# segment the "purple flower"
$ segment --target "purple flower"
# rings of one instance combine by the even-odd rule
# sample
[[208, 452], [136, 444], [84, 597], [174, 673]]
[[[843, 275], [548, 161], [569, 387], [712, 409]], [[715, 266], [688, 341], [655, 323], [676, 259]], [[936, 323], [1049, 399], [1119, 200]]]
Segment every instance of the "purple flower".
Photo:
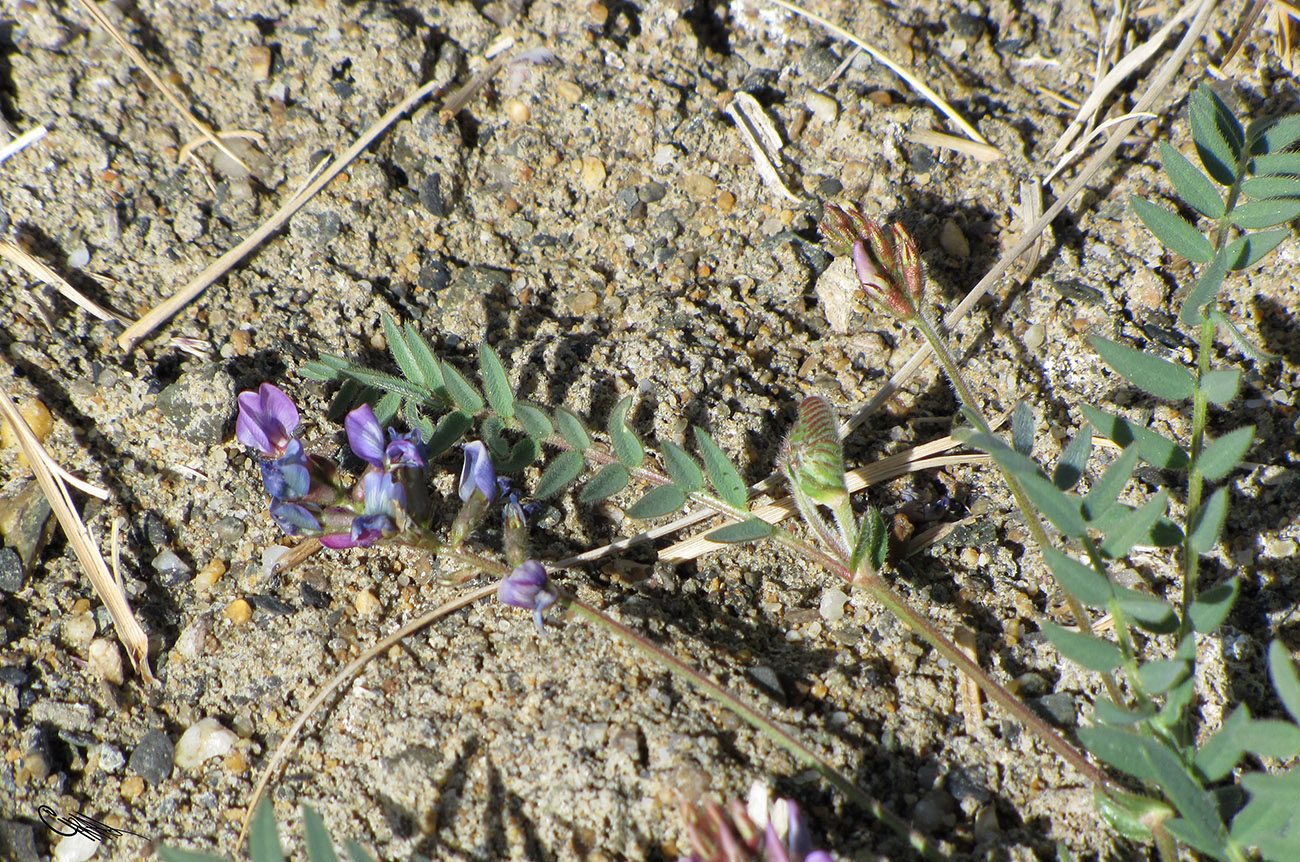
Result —
[[385, 443], [383, 431], [372, 409], [369, 404], [364, 404], [349, 412], [345, 418], [344, 425], [350, 447], [356, 455], [377, 468], [383, 468]]
[[533, 610], [537, 627], [542, 630], [542, 612], [556, 601], [557, 593], [549, 583], [545, 568], [537, 560], [528, 560], [519, 566], [509, 575], [501, 581], [498, 590], [498, 599], [506, 605]]
[[287, 535], [297, 535], [319, 531], [321, 527], [320, 523], [310, 510], [301, 505], [280, 500], [275, 500], [270, 507], [270, 516]]
[[389, 470], [397, 470], [402, 468], [423, 469], [426, 464], [426, 450], [422, 442], [420, 429], [415, 429], [406, 434], [401, 434], [390, 428], [388, 432], [390, 439], [384, 453], [384, 458]]
[[257, 391], [244, 391], [238, 396], [239, 412], [235, 437], [243, 444], [257, 450], [267, 457], [277, 457], [283, 454], [299, 421], [298, 409], [284, 392], [272, 384], [262, 383]]
[[405, 488], [388, 474], [380, 472], [367, 472], [363, 478], [365, 513], [352, 519], [349, 532], [329, 534], [320, 538], [322, 545], [335, 549], [358, 547], [368, 547], [386, 535], [397, 532], [397, 518], [406, 505]]
[[459, 484], [459, 497], [467, 503], [477, 490], [490, 503], [496, 498], [497, 488], [496, 474], [486, 447], [481, 441], [475, 441], [464, 445], [465, 458]]
[[306, 496], [311, 488], [311, 478], [307, 459], [300, 441], [292, 438], [279, 459], [261, 462], [261, 467], [265, 489], [270, 496], [276, 500], [300, 499]]

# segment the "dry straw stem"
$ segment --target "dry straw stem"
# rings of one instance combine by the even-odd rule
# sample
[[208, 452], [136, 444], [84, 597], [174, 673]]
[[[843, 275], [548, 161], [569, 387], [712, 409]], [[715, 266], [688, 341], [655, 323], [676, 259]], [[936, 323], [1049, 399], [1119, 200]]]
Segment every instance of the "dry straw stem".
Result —
[[0, 240], [0, 256], [18, 266], [34, 278], [54, 287], [68, 299], [101, 320], [127, 323], [124, 318], [100, 306], [80, 293], [68, 282], [48, 266], [15, 244], [7, 240]]
[[0, 148], [0, 164], [6, 160], [44, 137], [47, 133], [47, 129], [43, 126], [38, 126], [18, 136]]
[[[338, 160], [311, 179], [251, 235], [216, 260], [190, 282], [127, 329], [117, 340], [123, 351], [131, 351], [140, 340], [194, 299], [276, 230], [359, 156], [393, 123], [439, 87], [438, 82], [431, 81], [414, 90], [397, 105], [386, 113], [354, 142]], [[499, 57], [489, 63], [464, 86], [448, 97], [441, 111], [445, 114], [453, 114], [459, 111], [505, 62], [505, 58]], [[314, 170], [322, 171], [324, 162]]]
[[994, 146], [929, 130], [916, 130], [904, 135], [905, 139], [924, 146], [936, 149], [948, 149], [973, 158], [981, 162], [991, 162], [1003, 159], [1005, 155]]
[[[1050, 207], [993, 266], [986, 274], [943, 319], [944, 326], [950, 328], [960, 321], [1012, 266], [1018, 258], [1034, 244], [1051, 223], [1088, 185], [1123, 143], [1140, 118], [1135, 117], [1124, 121]], [[1163, 94], [1180, 70], [1195, 41], [1200, 37], [1216, 4], [1216, 0], [1201, 0], [1195, 5], [1196, 16], [1179, 43], [1163, 63], [1145, 92], [1134, 106], [1134, 114], [1148, 111]], [[846, 425], [845, 434], [859, 426], [901, 387], [932, 354], [928, 343], [923, 343], [870, 401], [856, 412]]]
[[418, 617], [379, 641], [343, 668], [323, 686], [301, 710], [276, 749], [258, 781], [251, 799], [245, 810], [245, 815], [235, 847], [242, 846], [251, 817], [266, 787], [304, 726], [317, 709], [350, 678], [376, 657], [421, 629], [467, 606], [496, 593], [499, 585], [495, 583], [458, 597]]
[[976, 129], [937, 93], [911, 72], [874, 47], [828, 20], [785, 0], [765, 0], [770, 3], [802, 17], [819, 25], [829, 32], [865, 51], [874, 59], [891, 70], [951, 120], [972, 140], [985, 144], [989, 143]]
[[1051, 149], [1051, 155], [1059, 155], [1066, 149], [1086, 124], [1090, 123], [1103, 102], [1121, 82], [1143, 66], [1160, 50], [1176, 28], [1184, 22], [1199, 8], [1191, 3], [1180, 7], [1177, 13], [1147, 41], [1125, 55], [1094, 87], [1091, 93], [1078, 110], [1074, 120]]
[[225, 146], [208, 125], [196, 117], [152, 69], [146, 60], [111, 21], [102, 13], [92, 0], [81, 0], [82, 4], [97, 24], [104, 29], [159, 90], [200, 134], [224, 154], [246, 169], [247, 165]]
[[6, 390], [0, 384], [0, 413], [17, 435], [20, 446], [75, 553], [78, 560], [88, 575], [95, 590], [107, 607], [113, 620], [120, 640], [126, 648], [133, 667], [149, 683], [156, 683], [148, 665], [148, 642], [146, 634], [135, 618], [120, 584], [112, 577], [101, 554], [73, 505], [66, 484], [50, 467], [52, 460], [14, 405]]

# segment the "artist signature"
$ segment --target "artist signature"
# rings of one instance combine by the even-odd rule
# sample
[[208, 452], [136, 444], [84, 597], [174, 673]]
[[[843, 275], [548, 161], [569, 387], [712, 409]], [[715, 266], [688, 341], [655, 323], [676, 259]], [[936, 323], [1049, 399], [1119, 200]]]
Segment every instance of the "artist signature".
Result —
[[[145, 837], [126, 829], [116, 829], [96, 820], [76, 813], [61, 818], [51, 806], [41, 805], [38, 809], [38, 814], [43, 824], [49, 829], [59, 835], [66, 836], [81, 834], [102, 843], [110, 841], [115, 837], [128, 834], [143, 838]], [[56, 824], [68, 827], [72, 831], [62, 831]]]

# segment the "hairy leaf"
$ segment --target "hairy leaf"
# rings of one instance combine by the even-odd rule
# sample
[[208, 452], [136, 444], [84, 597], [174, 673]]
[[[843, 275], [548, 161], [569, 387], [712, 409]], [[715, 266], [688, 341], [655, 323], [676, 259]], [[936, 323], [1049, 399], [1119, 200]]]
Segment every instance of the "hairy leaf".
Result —
[[389, 351], [403, 374], [411, 383], [429, 389], [429, 381], [426, 381], [422, 369], [408, 345], [402, 330], [390, 314], [385, 313], [380, 316]]
[[1233, 132], [1241, 127], [1208, 87], [1202, 86], [1194, 91], [1189, 101], [1189, 117], [1192, 128], [1192, 135], [1200, 158], [1210, 176], [1221, 185], [1230, 186], [1237, 178], [1242, 146], [1236, 142], [1241, 138]]
[[1138, 458], [1139, 451], [1137, 444], [1129, 444], [1120, 455], [1093, 484], [1083, 501], [1082, 510], [1083, 516], [1090, 521], [1094, 521], [1103, 516], [1115, 503], [1119, 495], [1133, 474]]
[[705, 538], [711, 541], [730, 544], [736, 544], [754, 541], [765, 538], [772, 533], [772, 525], [759, 519], [751, 517], [746, 520], [725, 525], [706, 534]]
[[1268, 651], [1268, 660], [1270, 676], [1280, 701], [1295, 722], [1300, 723], [1300, 678], [1288, 650], [1280, 640], [1274, 640], [1270, 645]]
[[441, 365], [445, 387], [456, 404], [462, 410], [471, 414], [476, 414], [483, 410], [485, 405], [482, 397], [463, 375], [453, 367], [444, 361]]
[[693, 493], [702, 490], [704, 485], [704, 478], [702, 470], [692, 457], [679, 446], [669, 441], [663, 441], [662, 448], [666, 470], [678, 487], [682, 488], [686, 493]]
[[1223, 407], [1237, 395], [1241, 374], [1241, 369], [1228, 369], [1210, 370], [1201, 378], [1199, 386], [1205, 393], [1208, 400], [1212, 403]]
[[1266, 118], [1254, 121], [1248, 130], [1248, 137], [1251, 142], [1249, 152], [1253, 155], [1281, 152], [1300, 139], [1300, 114], [1291, 114], [1274, 118]]
[[1092, 428], [1085, 423], [1066, 448], [1058, 460], [1052, 478], [1053, 482], [1061, 491], [1067, 491], [1074, 487], [1083, 473], [1092, 448]]
[[464, 434], [473, 424], [473, 416], [462, 410], [457, 410], [444, 415], [437, 423], [427, 443], [430, 457], [435, 457], [449, 450]]
[[619, 463], [612, 463], [606, 465], [597, 472], [583, 488], [579, 495], [579, 502], [586, 504], [594, 503], [609, 497], [621, 491], [630, 482], [630, 475], [626, 467]]
[[1190, 673], [1190, 667], [1188, 662], [1180, 660], [1154, 660], [1141, 665], [1138, 669], [1138, 677], [1149, 694], [1156, 695], [1162, 694], [1187, 678]]
[[309, 379], [321, 381], [330, 381], [339, 379], [339, 371], [350, 364], [346, 359], [328, 354], [322, 354], [318, 360], [310, 360], [301, 364], [298, 370], [299, 374]]
[[1241, 783], [1251, 797], [1248, 803], [1232, 820], [1231, 837], [1244, 846], [1255, 848], [1263, 858], [1272, 862], [1289, 862], [1300, 857], [1300, 806], [1295, 805], [1300, 796], [1300, 767], [1294, 767], [1279, 775], [1249, 773], [1242, 776]]
[[396, 415], [403, 402], [402, 398], [398, 393], [390, 392], [383, 396], [373, 408], [377, 421], [382, 425], [388, 425]]
[[1245, 257], [1246, 247], [1240, 238], [1221, 249], [1215, 256], [1213, 260], [1201, 273], [1191, 290], [1185, 298], [1179, 316], [1181, 322], [1187, 325], [1199, 325], [1202, 321], [1202, 311], [1203, 307], [1214, 302], [1227, 272], [1231, 269], [1239, 268], [1238, 263]]
[[1227, 496], [1224, 488], [1217, 488], [1192, 514], [1189, 519], [1189, 529], [1188, 544], [1193, 553], [1202, 554], [1209, 552], [1217, 543], [1219, 534], [1226, 516], [1227, 508]]
[[1080, 409], [1090, 423], [1103, 436], [1124, 447], [1137, 443], [1139, 455], [1143, 461], [1161, 469], [1183, 469], [1189, 461], [1187, 454], [1170, 440], [1151, 430], [1087, 405], [1081, 405]]
[[1111, 367], [1132, 384], [1156, 397], [1172, 400], [1190, 399], [1196, 392], [1196, 379], [1187, 369], [1149, 353], [1093, 335], [1089, 340], [1093, 347]]
[[400, 377], [352, 365], [348, 366], [339, 370], [340, 375], [352, 379], [365, 386], [385, 393], [392, 392], [420, 403], [426, 402], [427, 394], [420, 386], [411, 383]]
[[338, 858], [334, 850], [332, 841], [321, 816], [316, 810], [304, 804], [302, 808], [304, 839], [309, 862], [338, 862]]
[[544, 411], [534, 405], [524, 402], [516, 402], [515, 407], [515, 417], [524, 432], [529, 436], [539, 441], [547, 440], [555, 431], [554, 426]]
[[585, 460], [581, 452], [576, 450], [568, 450], [558, 454], [543, 471], [534, 494], [536, 499], [545, 499], [561, 492], [576, 480], [584, 468]]
[[449, 399], [443, 380], [441, 366], [428, 343], [411, 322], [407, 322], [405, 326], [406, 342], [415, 361], [419, 367], [426, 386], [441, 399]]
[[627, 415], [632, 405], [632, 396], [629, 395], [619, 401], [611, 413], [607, 428], [614, 452], [620, 461], [631, 470], [638, 467], [644, 462], [645, 452], [642, 443], [626, 424]]
[[1274, 176], [1251, 177], [1243, 181], [1241, 188], [1243, 194], [1254, 199], [1291, 198], [1300, 197], [1300, 177]]
[[1192, 603], [1188, 609], [1188, 614], [1192, 622], [1194, 630], [1203, 634], [1210, 634], [1217, 630], [1230, 611], [1236, 599], [1239, 588], [1239, 580], [1236, 575], [1228, 580], [1202, 592]]
[[687, 497], [683, 490], [675, 485], [662, 485], [651, 489], [637, 501], [628, 508], [626, 512], [627, 516], [636, 519], [647, 519], [661, 517], [676, 511], [685, 505]]
[[556, 425], [562, 437], [576, 450], [584, 450], [592, 445], [592, 439], [585, 423], [576, 414], [564, 407], [560, 407], [555, 410], [554, 416]]
[[1116, 590], [1116, 605], [1140, 627], [1155, 633], [1168, 633], [1174, 631], [1177, 627], [1178, 620], [1171, 605], [1161, 598], [1124, 588]]
[[485, 342], [479, 346], [480, 373], [488, 403], [494, 412], [506, 420], [513, 419], [515, 410], [514, 397], [505, 370], [497, 352]]
[[720, 497], [730, 505], [738, 509], [748, 509], [748, 493], [738, 470], [706, 432], [695, 426], [694, 434], [710, 482]]
[[1114, 670], [1123, 664], [1123, 656], [1118, 646], [1111, 642], [1092, 635], [1072, 631], [1049, 622], [1043, 621], [1042, 626], [1043, 632], [1060, 653], [1064, 657], [1088, 669], [1103, 673]]
[[1291, 232], [1289, 228], [1280, 228], [1274, 230], [1264, 231], [1248, 234], [1239, 237], [1229, 244], [1227, 250], [1232, 251], [1234, 247], [1240, 246], [1239, 256], [1235, 258], [1229, 256], [1229, 260], [1235, 261], [1228, 267], [1235, 271], [1244, 269], [1252, 265], [1269, 253], [1284, 239], [1290, 236]]
[[1042, 552], [1045, 560], [1057, 581], [1067, 592], [1084, 604], [1095, 606], [1105, 606], [1113, 596], [1113, 589], [1106, 576], [1095, 569], [1051, 547], [1043, 547]]
[[1206, 781], [1217, 782], [1226, 777], [1245, 752], [1244, 746], [1240, 743], [1239, 734], [1251, 723], [1250, 712], [1247, 706], [1241, 705], [1228, 715], [1219, 729], [1195, 754], [1195, 766]]
[[1270, 228], [1291, 222], [1300, 214], [1300, 200], [1288, 198], [1279, 199], [1251, 200], [1236, 206], [1229, 215], [1229, 220], [1238, 227], [1244, 230], [1254, 230]]
[[1214, 257], [1214, 248], [1208, 239], [1191, 224], [1178, 214], [1135, 195], [1129, 199], [1135, 213], [1143, 223], [1169, 250], [1182, 257], [1197, 263], [1207, 263]]
[[1288, 760], [1300, 755], [1300, 728], [1289, 722], [1277, 719], [1259, 719], [1251, 721], [1239, 735], [1239, 740], [1246, 751], [1257, 756]]
[[1257, 176], [1282, 175], [1300, 175], [1300, 153], [1294, 152], [1284, 152], [1257, 156], [1250, 163], [1251, 173]]
[[509, 454], [499, 462], [495, 464], [497, 471], [501, 473], [513, 473], [521, 471], [536, 461], [541, 453], [540, 443], [535, 439], [529, 436], [517, 441], [510, 447]]
[[254, 813], [249, 829], [249, 857], [258, 862], [283, 862], [284, 858], [278, 834], [278, 829], [273, 808], [269, 799], [264, 799], [258, 806]]
[[1168, 490], [1162, 488], [1148, 501], [1133, 512], [1131, 516], [1125, 519], [1112, 531], [1107, 534], [1101, 545], [1101, 550], [1110, 557], [1117, 558], [1125, 556], [1134, 545], [1142, 542], [1149, 534], [1152, 527], [1165, 512], [1167, 506]]
[[1018, 480], [1026, 494], [1043, 515], [1064, 534], [1073, 537], [1081, 536], [1087, 529], [1080, 513], [1080, 499], [1062, 493], [1042, 472], [1034, 461], [1009, 447], [1000, 439], [992, 435], [980, 433], [967, 434], [965, 443], [990, 454], [999, 465]]
[[1035, 433], [1035, 420], [1032, 409], [1025, 401], [1017, 401], [1013, 412], [1011, 429], [1012, 437], [1012, 448], [1017, 452], [1027, 457], [1032, 455]]
[[1097, 721], [1114, 726], [1129, 726], [1152, 717], [1155, 713], [1154, 707], [1146, 705], [1136, 709], [1131, 709], [1119, 707], [1105, 697], [1098, 697], [1094, 702], [1094, 716]]
[[1208, 217], [1218, 219], [1225, 213], [1225, 201], [1212, 180], [1194, 166], [1191, 162], [1169, 143], [1162, 141], [1159, 148], [1161, 161], [1165, 171], [1178, 193], [1187, 204]]

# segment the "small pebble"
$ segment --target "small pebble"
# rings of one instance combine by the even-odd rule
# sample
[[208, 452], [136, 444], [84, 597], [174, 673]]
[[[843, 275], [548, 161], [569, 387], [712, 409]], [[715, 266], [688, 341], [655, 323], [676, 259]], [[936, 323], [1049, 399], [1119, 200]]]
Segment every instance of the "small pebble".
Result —
[[224, 616], [236, 625], [241, 625], [249, 621], [252, 616], [252, 607], [248, 601], [242, 598], [240, 598], [231, 602], [226, 608], [224, 612]]
[[174, 746], [167, 734], [159, 729], [153, 729], [146, 732], [130, 755], [128, 763], [130, 768], [150, 784], [157, 785], [171, 775], [173, 764]]
[[609, 14], [608, 8], [602, 3], [597, 1], [588, 4], [586, 8], [588, 14], [595, 24], [602, 26], [607, 22]]
[[95, 636], [97, 632], [97, 626], [93, 614], [89, 612], [84, 612], [71, 615], [63, 620], [62, 625], [63, 636], [69, 645], [78, 648], [87, 646]]
[[290, 552], [290, 548], [282, 545], [272, 545], [262, 550], [261, 559], [261, 578], [266, 579], [272, 577], [276, 565], [283, 556]]
[[[18, 411], [37, 439], [42, 442], [48, 437], [52, 430], [52, 417], [48, 409], [40, 400], [33, 398], [24, 398], [18, 405]], [[0, 448], [16, 448], [18, 444], [18, 436], [6, 420], [0, 423]], [[27, 464], [26, 457], [20, 453], [19, 460], [23, 465]]]
[[156, 571], [164, 575], [188, 575], [192, 569], [177, 554], [170, 549], [166, 549], [160, 553], [153, 559], [152, 564]]
[[218, 539], [224, 542], [231, 543], [238, 541], [245, 533], [246, 527], [243, 521], [233, 516], [226, 516], [213, 523], [212, 528]]
[[564, 100], [571, 103], [575, 103], [581, 99], [583, 95], [583, 90], [577, 84], [567, 80], [561, 80], [556, 83], [555, 88], [556, 93]]
[[199, 587], [207, 588], [216, 584], [228, 569], [225, 562], [219, 558], [214, 558], [205, 565], [194, 578], [194, 584]]
[[247, 760], [240, 751], [233, 751], [225, 757], [223, 762], [226, 770], [235, 775], [242, 775], [248, 771], [249, 766]]
[[965, 259], [970, 256], [970, 248], [969, 243], [961, 229], [953, 218], [946, 218], [940, 228], [939, 242], [942, 248], [951, 256], [956, 258]]
[[531, 115], [529, 106], [524, 102], [517, 98], [510, 98], [504, 103], [504, 107], [506, 115], [511, 122], [517, 124], [525, 124], [529, 122]]
[[606, 170], [602, 161], [594, 156], [583, 156], [580, 165], [580, 181], [586, 192], [593, 193], [602, 187], [606, 178]]
[[236, 356], [246, 356], [250, 354], [252, 350], [252, 344], [251, 331], [241, 328], [231, 332], [230, 341], [231, 348]]
[[235, 733], [223, 727], [216, 718], [207, 717], [188, 727], [176, 744], [174, 760], [175, 764], [184, 769], [193, 769], [209, 758], [226, 756], [230, 752], [238, 738]]
[[1045, 326], [1040, 323], [1034, 323], [1027, 328], [1023, 336], [1026, 349], [1031, 352], [1035, 352], [1041, 347], [1045, 340]]
[[834, 99], [822, 93], [815, 91], [811, 91], [805, 96], [804, 103], [812, 115], [821, 123], [831, 123], [838, 117], [838, 104]]
[[78, 832], [60, 839], [53, 851], [51, 858], [56, 862], [85, 862], [95, 856], [101, 845], [97, 837]]
[[67, 261], [70, 268], [83, 268], [89, 264], [90, 260], [90, 252], [83, 242], [77, 246], [69, 255]]
[[380, 609], [380, 603], [377, 597], [369, 590], [360, 590], [354, 598], [354, 605], [359, 614], [368, 615]]
[[190, 660], [198, 658], [206, 648], [206, 641], [210, 625], [210, 617], [206, 614], [202, 614], [182, 630], [173, 647], [173, 653], [180, 658]]
[[255, 81], [265, 81], [269, 79], [272, 60], [272, 52], [267, 46], [259, 45], [246, 47], [245, 54], [251, 79]]
[[145, 785], [143, 779], [138, 776], [130, 776], [123, 780], [120, 788], [120, 792], [123, 798], [130, 802], [134, 801], [144, 790]]
[[717, 196], [716, 204], [719, 211], [724, 214], [730, 213], [734, 208], [736, 200], [734, 194], [728, 191], [725, 191]]
[[848, 596], [837, 588], [832, 588], [823, 592], [819, 604], [819, 615], [828, 622], [836, 622], [844, 617], [844, 607], [848, 600]]
[[576, 314], [584, 314], [597, 308], [600, 303], [600, 295], [592, 291], [582, 291], [574, 296], [569, 302], [569, 306], [571, 311]]
[[683, 180], [683, 187], [692, 200], [700, 202], [716, 197], [717, 182], [705, 174], [689, 174]]
[[99, 743], [92, 751], [97, 757], [98, 766], [101, 771], [109, 773], [114, 773], [120, 770], [127, 762], [119, 748], [107, 743]]
[[124, 681], [124, 673], [122, 657], [116, 641], [106, 638], [96, 638], [90, 644], [88, 652], [88, 663], [90, 670], [98, 676], [115, 685], [120, 686]]

